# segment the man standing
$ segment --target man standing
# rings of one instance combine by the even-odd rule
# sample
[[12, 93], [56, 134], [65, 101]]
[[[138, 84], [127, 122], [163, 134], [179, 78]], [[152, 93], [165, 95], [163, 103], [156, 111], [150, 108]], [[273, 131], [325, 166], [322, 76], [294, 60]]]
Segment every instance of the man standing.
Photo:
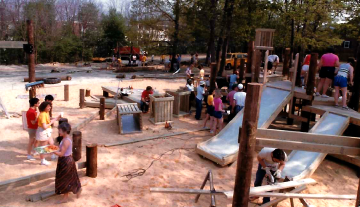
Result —
[[[285, 162], [287, 161], [287, 157], [286, 153], [282, 150], [281, 149], [269, 148], [263, 148], [259, 153], [257, 157], [257, 159], [259, 162], [258, 169], [256, 173], [256, 178], [254, 184], [255, 187], [262, 185], [262, 181], [266, 175], [270, 181], [274, 182], [275, 178], [281, 178], [281, 173], [285, 166]], [[270, 197], [264, 197], [263, 200], [263, 204], [264, 204], [270, 201]], [[259, 198], [260, 197], [251, 197], [250, 200], [253, 201]]]
[[186, 70], [186, 74], [188, 79], [191, 78], [192, 70], [194, 66], [195, 65], [191, 64], [190, 65]]
[[[270, 70], [270, 74], [269, 72], [270, 76], [273, 72], [275, 75], [275, 72], [279, 63], [279, 57], [275, 54], [273, 55], [269, 55], [268, 58], [268, 70]], [[275, 66], [274, 69], [275, 70], [272, 70], [273, 66]]]
[[238, 91], [238, 87], [236, 84], [232, 85], [232, 91], [229, 92], [226, 98], [227, 102], [228, 100], [229, 106], [228, 110], [230, 110], [229, 120], [227, 121], [231, 121], [235, 115], [234, 114], [232, 108], [233, 110], [233, 106], [232, 106], [234, 98], [235, 93], [239, 92]]
[[205, 83], [204, 81], [200, 81], [200, 83], [199, 87], [197, 87], [196, 105], [196, 113], [195, 117], [197, 120], [201, 120], [202, 103], [203, 97], [204, 99], [205, 89]]
[[232, 109], [231, 113], [233, 113], [233, 117], [235, 117], [237, 113], [243, 109], [245, 105], [246, 94], [243, 90], [244, 88], [242, 84], [238, 84], [237, 86], [238, 88], [238, 92], [235, 93], [233, 97], [232, 105]]
[[151, 86], [147, 86], [146, 88], [147, 89], [143, 91], [141, 97], [140, 107], [143, 113], [147, 113], [149, 108], [150, 99], [149, 95], [152, 94], [153, 94], [153, 90]]
[[27, 154], [27, 159], [30, 160], [35, 160], [31, 153], [32, 150], [35, 145], [36, 139], [36, 133], [38, 126], [37, 120], [38, 116], [38, 112], [37, 109], [40, 104], [39, 99], [37, 98], [33, 98], [29, 100], [30, 106], [26, 114], [27, 124], [28, 128], [29, 140], [27, 150], [28, 156]]

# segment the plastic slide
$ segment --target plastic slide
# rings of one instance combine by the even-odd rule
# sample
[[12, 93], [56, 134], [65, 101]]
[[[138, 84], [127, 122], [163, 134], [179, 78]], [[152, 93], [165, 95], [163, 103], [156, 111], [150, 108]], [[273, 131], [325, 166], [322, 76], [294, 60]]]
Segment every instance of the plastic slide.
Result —
[[[239, 147], [238, 140], [239, 130], [242, 126], [243, 116], [243, 110], [238, 113], [234, 119], [229, 123], [226, 126], [220, 133], [208, 140], [201, 143], [197, 144], [196, 151], [199, 154], [217, 163], [222, 166], [224, 166], [236, 161]], [[263, 90], [262, 94], [260, 106], [260, 111], [258, 123], [258, 128], [267, 128], [276, 117], [281, 111], [286, 104], [290, 101], [291, 97], [290, 91], [283, 90], [267, 87]]]
[[[304, 151], [298, 151], [294, 150], [296, 151], [292, 151], [288, 157], [288, 161], [282, 173], [282, 175], [285, 179], [285, 175], [292, 180], [297, 180], [305, 178], [311, 176], [312, 174], [317, 168], [326, 156], [328, 154], [314, 152]], [[341, 135], [347, 127], [349, 123], [349, 117], [335, 114], [327, 112], [322, 117], [309, 132], [312, 133], [330, 135]]]

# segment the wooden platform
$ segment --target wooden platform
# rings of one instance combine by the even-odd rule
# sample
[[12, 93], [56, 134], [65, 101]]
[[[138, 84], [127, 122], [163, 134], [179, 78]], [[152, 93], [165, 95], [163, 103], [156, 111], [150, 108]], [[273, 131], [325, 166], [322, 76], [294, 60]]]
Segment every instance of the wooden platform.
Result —
[[138, 107], [136, 103], [129, 103], [127, 104], [118, 104], [117, 107], [117, 123], [119, 127], [119, 132], [120, 134], [141, 133], [143, 127], [142, 118], [142, 112]]
[[176, 117], [181, 117], [189, 115], [190, 103], [189, 99], [190, 97], [191, 92], [190, 91], [178, 90], [166, 90], [166, 92], [174, 97], [173, 108], [173, 115]]

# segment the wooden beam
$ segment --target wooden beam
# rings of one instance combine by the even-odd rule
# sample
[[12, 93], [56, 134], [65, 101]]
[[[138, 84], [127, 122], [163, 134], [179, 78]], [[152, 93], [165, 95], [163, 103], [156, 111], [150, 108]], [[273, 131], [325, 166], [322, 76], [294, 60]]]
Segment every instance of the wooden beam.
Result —
[[216, 191], [206, 190], [194, 189], [176, 188], [150, 188], [150, 192], [155, 193], [163, 193], [180, 194], [195, 194], [199, 195], [204, 194], [224, 195], [224, 193], [227, 191], [222, 190]]
[[263, 193], [258, 193], [252, 194], [252, 196], [267, 197], [286, 198], [295, 198], [314, 199], [321, 199], [340, 200], [354, 200], [356, 199], [356, 195], [336, 195], [318, 194], [307, 194], [289, 193], [274, 193], [267, 192]]
[[0, 41], [0, 48], [18, 49], [23, 49], [23, 45], [26, 44], [28, 44], [28, 42], [24, 41]]
[[360, 154], [360, 148], [351, 147], [347, 147], [334, 145], [320, 144], [309, 142], [288, 141], [284, 140], [280, 140], [261, 138], [257, 138], [256, 141], [257, 146], [262, 147], [270, 147], [283, 149], [292, 150], [297, 150], [308, 151], [324, 153], [332, 154], [351, 155], [359, 156]]
[[302, 122], [306, 122], [309, 120], [307, 118], [299, 116], [289, 113], [288, 116], [289, 118], [297, 120]]
[[333, 135], [329, 135], [309, 133], [290, 131], [281, 130], [265, 129], [258, 129], [256, 136], [260, 138], [264, 138], [282, 140], [291, 141], [306, 142], [310, 142], [318, 144], [337, 145], [350, 147], [354, 147], [359, 146], [360, 148], [360, 138], [356, 137], [339, 136]]
[[267, 74], [268, 64], [268, 59], [269, 51], [268, 49], [265, 53], [264, 61], [264, 65], [263, 72], [264, 70], [263, 75], [263, 84], [266, 84], [267, 82], [267, 76], [268, 72]]
[[[282, 201], [286, 199], [287, 198], [276, 198], [278, 199], [271, 200], [271, 201], [260, 206], [258, 207], [269, 207]], [[289, 192], [291, 193], [298, 193], [306, 189], [308, 187], [305, 185], [301, 185], [303, 186], [299, 186], [299, 187], [294, 189]]]

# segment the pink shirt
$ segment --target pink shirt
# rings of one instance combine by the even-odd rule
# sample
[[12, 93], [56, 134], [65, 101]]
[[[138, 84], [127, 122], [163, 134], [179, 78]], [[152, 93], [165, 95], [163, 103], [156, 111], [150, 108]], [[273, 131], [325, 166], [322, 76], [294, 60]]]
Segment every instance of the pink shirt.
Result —
[[321, 58], [322, 62], [322, 66], [325, 67], [335, 67], [335, 63], [339, 60], [338, 56], [332, 53], [326, 53], [328, 54], [324, 54]]
[[214, 105], [215, 111], [220, 111], [220, 106], [222, 103], [222, 102], [221, 98], [215, 98], [214, 101]]
[[236, 92], [237, 91], [233, 90], [232, 91], [228, 93], [227, 99], [229, 100], [230, 104], [234, 101], [233, 100], [234, 95]]

